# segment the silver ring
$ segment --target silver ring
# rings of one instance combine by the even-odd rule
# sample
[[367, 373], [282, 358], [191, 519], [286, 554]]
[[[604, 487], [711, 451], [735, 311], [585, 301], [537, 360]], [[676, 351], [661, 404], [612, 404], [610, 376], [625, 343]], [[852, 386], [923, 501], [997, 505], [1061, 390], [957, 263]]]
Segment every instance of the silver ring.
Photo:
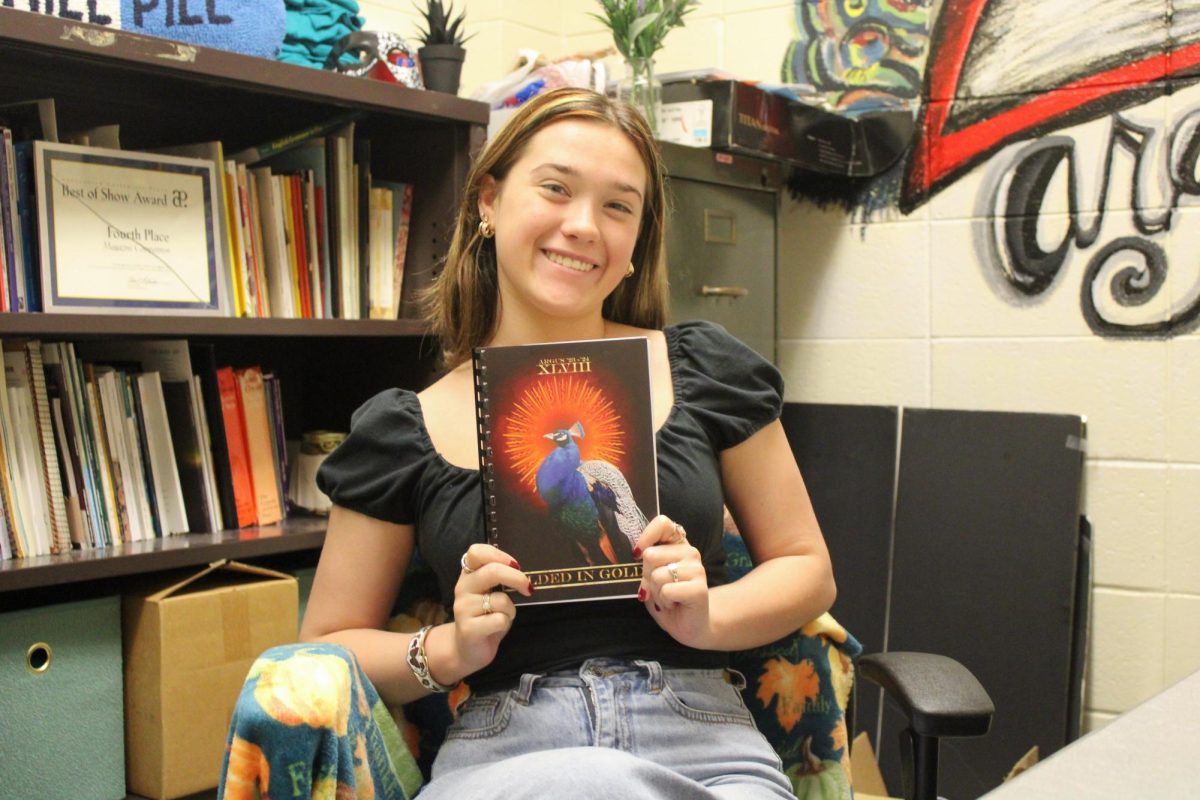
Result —
[[460, 564], [463, 574], [472, 574], [475, 570], [470, 567], [467, 562], [467, 554], [465, 551], [460, 558]]
[[678, 571], [679, 562], [669, 562], [666, 567], [670, 574], [673, 582], [678, 582], [680, 578]]
[[483, 600], [482, 604], [483, 610], [483, 614], [486, 615], [492, 614], [493, 612], [491, 601], [491, 593], [483, 595]]

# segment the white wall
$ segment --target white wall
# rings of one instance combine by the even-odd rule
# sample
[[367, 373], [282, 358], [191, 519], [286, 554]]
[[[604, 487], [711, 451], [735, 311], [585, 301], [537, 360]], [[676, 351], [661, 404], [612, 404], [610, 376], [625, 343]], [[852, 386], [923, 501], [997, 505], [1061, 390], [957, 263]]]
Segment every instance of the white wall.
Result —
[[[1076, 413], [1089, 418], [1086, 512], [1094, 525], [1096, 563], [1085, 728], [1097, 726], [1200, 667], [1200, 381], [1200, 333], [1155, 340], [1112, 340], [1094, 335], [1079, 315], [1079, 295], [1083, 270], [1094, 249], [1073, 254], [1052, 287], [1035, 301], [1023, 300], [1003, 291], [981, 257], [979, 240], [989, 221], [975, 214], [990, 164], [986, 163], [907, 217], [891, 209], [867, 224], [856, 223], [846, 214], [788, 202], [782, 219], [782, 257], [778, 277], [778, 360], [788, 382], [788, 400]], [[780, 64], [794, 29], [792, 3], [763, 0], [706, 0], [682, 28], [671, 33], [657, 63], [661, 71], [716, 66], [748, 79], [778, 80]], [[511, 70], [518, 47], [534, 47], [553, 57], [604, 46], [608, 35], [587, 13], [595, 4], [584, 0], [548, 3], [531, 0], [471, 0], [465, 4], [472, 32], [462, 94]], [[362, 1], [369, 28], [413, 32], [410, 2]], [[1198, 230], [1195, 207], [1182, 209], [1174, 226], [1158, 238], [1167, 249], [1196, 260], [1188, 230]], [[1132, 230], [1129, 203], [1114, 195], [1105, 224], [1104, 239]], [[1166, 303], [1196, 289], [1195, 269], [1189, 267], [1166, 292]], [[1111, 180], [1124, 193], [1133, 179], [1131, 166], [1117, 163]], [[1138, 109], [1143, 116], [1167, 118], [1171, 110], [1163, 100]], [[1081, 142], [1099, 134], [1091, 123], [1067, 132]], [[1048, 236], [1064, 215], [1047, 214]]]

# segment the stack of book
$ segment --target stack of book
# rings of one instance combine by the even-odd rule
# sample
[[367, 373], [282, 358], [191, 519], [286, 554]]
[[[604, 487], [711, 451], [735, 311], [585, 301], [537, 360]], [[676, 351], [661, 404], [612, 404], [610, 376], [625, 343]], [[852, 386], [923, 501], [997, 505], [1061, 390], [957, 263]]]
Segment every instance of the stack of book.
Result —
[[287, 459], [279, 381], [256, 365], [239, 369], [217, 365], [213, 346], [180, 340], [71, 343], [9, 340], [2, 343], [7, 390], [0, 399], [0, 558], [28, 557], [186, 533], [277, 523], [286, 513]]
[[[210, 201], [218, 302], [210, 312], [239, 317], [393, 319], [399, 317], [413, 196], [413, 185], [372, 176], [369, 141], [355, 135], [356, 114], [329, 120], [271, 142], [229, 155], [220, 141], [158, 147], [139, 154], [189, 158], [213, 166], [217, 177]], [[40, 191], [34, 175], [51, 172], [46, 166], [55, 150], [34, 143], [68, 143], [85, 148], [70, 150], [70, 160], [87, 162], [89, 153], [101, 159], [121, 151], [118, 126], [108, 125], [59, 135], [54, 100], [44, 99], [0, 105], [0, 311], [60, 310], [60, 303], [42, 303], [56, 267], [39, 244], [46, 239], [53, 200], [62, 206], [68, 199], [51, 197], [50, 182]], [[134, 313], [154, 313], [172, 307], [150, 299], [122, 309]], [[136, 240], [134, 231], [108, 232], [108, 236]], [[153, 157], [138, 165], [154, 171]], [[173, 168], [164, 158], [162, 170]]]

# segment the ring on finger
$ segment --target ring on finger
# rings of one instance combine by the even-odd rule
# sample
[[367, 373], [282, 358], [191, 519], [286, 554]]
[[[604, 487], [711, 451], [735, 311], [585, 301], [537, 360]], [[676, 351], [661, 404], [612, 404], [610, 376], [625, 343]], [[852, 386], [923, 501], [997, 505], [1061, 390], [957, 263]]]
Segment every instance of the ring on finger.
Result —
[[460, 559], [460, 564], [463, 574], [472, 574], [475, 570], [468, 565], [467, 560], [467, 552], [464, 552]]
[[483, 614], [488, 615], [493, 613], [492, 602], [491, 597], [492, 597], [491, 593], [483, 595], [482, 604]]
[[672, 582], [677, 582], [681, 579], [678, 570], [679, 565], [678, 562], [670, 562], [665, 566], [671, 576]]

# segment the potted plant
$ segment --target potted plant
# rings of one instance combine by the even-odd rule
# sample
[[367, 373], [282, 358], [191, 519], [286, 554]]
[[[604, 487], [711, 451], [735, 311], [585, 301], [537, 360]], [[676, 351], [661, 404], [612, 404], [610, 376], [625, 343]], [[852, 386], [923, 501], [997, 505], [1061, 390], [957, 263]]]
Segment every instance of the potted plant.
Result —
[[424, 8], [418, 8], [425, 20], [426, 28], [420, 29], [417, 37], [423, 46], [417, 51], [425, 88], [457, 95], [466, 50], [463, 45], [468, 38], [463, 36], [465, 12], [461, 12], [454, 18], [452, 1], [444, 7], [441, 0], [427, 0]]
[[641, 109], [653, 132], [657, 135], [657, 111], [660, 101], [661, 85], [654, 76], [654, 58], [669, 30], [684, 25], [684, 17], [699, 5], [699, 0], [597, 0], [603, 13], [590, 15], [605, 25], [612, 33], [615, 46], [626, 62], [626, 78], [617, 84], [617, 96]]

